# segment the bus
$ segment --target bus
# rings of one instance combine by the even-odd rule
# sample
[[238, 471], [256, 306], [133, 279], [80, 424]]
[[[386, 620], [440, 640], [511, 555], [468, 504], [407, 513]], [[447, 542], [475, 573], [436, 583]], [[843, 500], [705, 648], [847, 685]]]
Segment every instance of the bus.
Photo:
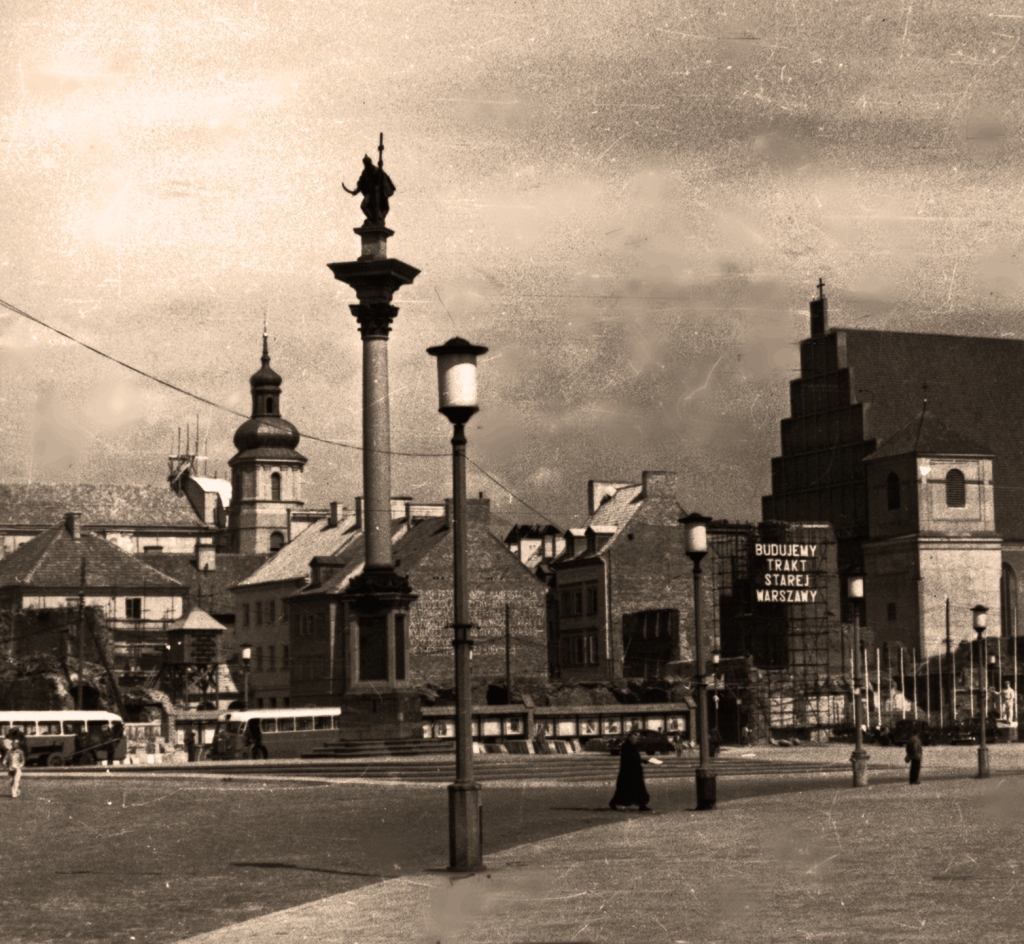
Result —
[[299, 757], [335, 737], [333, 733], [340, 725], [341, 707], [310, 707], [226, 711], [219, 717], [207, 756], [214, 760]]
[[47, 711], [0, 711], [0, 737], [6, 737], [9, 729], [18, 728], [25, 734], [26, 749], [26, 763], [55, 767], [71, 764], [82, 765], [93, 765], [101, 761], [108, 763], [124, 760], [127, 754], [127, 742], [122, 718], [114, 713], [102, 711], [51, 710]]

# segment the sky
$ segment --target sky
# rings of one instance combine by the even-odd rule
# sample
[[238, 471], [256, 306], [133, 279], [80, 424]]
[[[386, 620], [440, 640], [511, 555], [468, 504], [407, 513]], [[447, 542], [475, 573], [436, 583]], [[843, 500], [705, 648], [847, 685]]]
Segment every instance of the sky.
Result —
[[248, 377], [257, 369], [265, 318], [274, 368], [283, 378], [282, 413], [304, 433], [348, 446], [304, 440], [306, 505], [352, 504], [361, 487], [361, 354], [351, 289], [334, 280], [326, 264], [358, 257], [359, 200], [346, 194], [383, 132], [385, 167], [398, 189], [391, 201], [389, 254], [422, 270], [395, 298], [399, 310], [389, 342], [392, 440], [393, 460], [393, 492], [429, 502], [450, 494], [450, 424], [437, 413], [436, 366], [425, 350], [457, 334], [488, 349], [478, 371], [481, 409], [469, 427], [470, 493], [484, 492], [504, 519], [570, 527], [585, 521], [587, 480], [638, 482], [643, 470], [676, 471], [683, 508], [733, 520], [758, 521], [808, 319], [808, 303], [823, 278], [834, 326], [1021, 337], [1023, 178], [1020, 172], [1024, 14], [1018, 2], [678, 2], [491, 0], [416, 2], [281, 0], [194, 3], [8, 0], [0, 9], [0, 298], [100, 351], [223, 407], [219, 409], [154, 383], [21, 316], [0, 308], [0, 481], [161, 483], [169, 455], [198, 426], [207, 473], [227, 475], [234, 431], [250, 408]]

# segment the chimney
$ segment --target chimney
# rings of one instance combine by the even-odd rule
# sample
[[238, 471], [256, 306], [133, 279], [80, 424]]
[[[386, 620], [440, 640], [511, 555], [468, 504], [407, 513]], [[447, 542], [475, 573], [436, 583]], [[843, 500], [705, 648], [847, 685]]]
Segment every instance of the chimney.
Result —
[[339, 502], [330, 502], [329, 526], [333, 528], [337, 527], [339, 523]]
[[364, 505], [362, 496], [356, 496], [355, 501], [355, 525], [357, 531], [364, 531]]
[[81, 512], [68, 512], [65, 516], [65, 527], [67, 531], [71, 536], [74, 541], [79, 541], [81, 537]]
[[197, 569], [201, 572], [211, 572], [216, 570], [216, 550], [212, 538], [201, 537], [197, 539], [196, 548], [196, 563]]
[[660, 498], [674, 499], [676, 495], [677, 481], [677, 473], [662, 471], [643, 471], [642, 476], [642, 495], [643, 499]]
[[819, 337], [825, 335], [828, 330], [828, 302], [823, 292], [824, 284], [823, 280], [819, 279], [818, 287], [819, 291], [819, 298], [810, 300], [810, 328], [812, 337]]

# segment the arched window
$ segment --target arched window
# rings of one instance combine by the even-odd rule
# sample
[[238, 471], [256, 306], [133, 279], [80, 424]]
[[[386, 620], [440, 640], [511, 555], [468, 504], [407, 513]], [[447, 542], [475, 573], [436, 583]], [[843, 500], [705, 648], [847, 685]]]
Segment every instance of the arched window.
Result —
[[266, 407], [267, 413], [273, 414], [274, 410], [274, 401], [273, 397], [268, 397], [266, 403]]
[[275, 553], [280, 550], [284, 543], [284, 537], [282, 533], [278, 531], [273, 531], [270, 536], [270, 549], [271, 553]]
[[1016, 635], [1017, 617], [1018, 584], [1015, 572], [1011, 565], [1005, 562], [1002, 564], [1001, 585], [1001, 636], [1010, 638]]
[[946, 497], [946, 505], [949, 507], [964, 507], [966, 503], [965, 478], [962, 472], [957, 469], [952, 469], [947, 473], [945, 481]]
[[887, 506], [889, 510], [898, 510], [901, 504], [900, 487], [900, 480], [898, 475], [894, 472], [890, 472], [887, 478]]
[[281, 501], [281, 477], [279, 473], [275, 472], [271, 474], [271, 499], [274, 501]]

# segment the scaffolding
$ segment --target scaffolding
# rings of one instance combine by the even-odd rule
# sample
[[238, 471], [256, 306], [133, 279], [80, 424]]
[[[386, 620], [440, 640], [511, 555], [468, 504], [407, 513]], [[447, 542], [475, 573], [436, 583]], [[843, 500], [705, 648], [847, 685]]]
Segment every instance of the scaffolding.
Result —
[[766, 522], [759, 525], [713, 525], [711, 529], [713, 598], [712, 608], [716, 645], [728, 670], [724, 686], [736, 701], [736, 727], [747, 727], [758, 736], [784, 736], [789, 733], [820, 739], [850, 718], [850, 689], [843, 654], [847, 633], [842, 622], [836, 538], [827, 524]]

